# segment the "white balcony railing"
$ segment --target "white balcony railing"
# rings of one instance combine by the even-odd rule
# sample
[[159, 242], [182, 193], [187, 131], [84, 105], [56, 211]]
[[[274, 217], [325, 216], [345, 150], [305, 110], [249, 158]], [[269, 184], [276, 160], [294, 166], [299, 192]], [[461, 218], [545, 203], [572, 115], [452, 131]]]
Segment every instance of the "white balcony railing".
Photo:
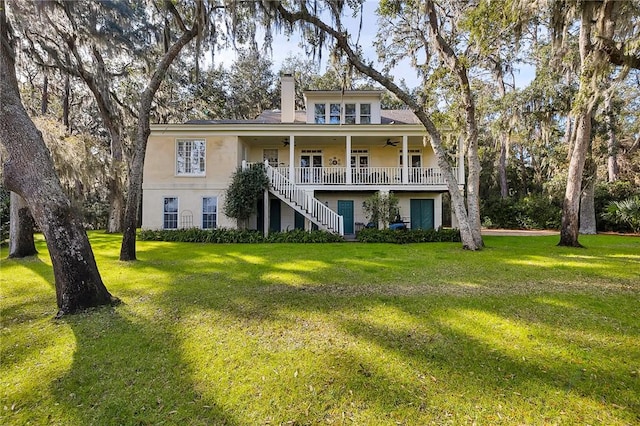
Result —
[[[295, 177], [292, 182], [299, 185], [418, 185], [446, 185], [446, 179], [439, 168], [409, 167], [407, 179], [403, 182], [403, 167], [383, 167], [351, 168], [351, 179], [347, 179], [347, 167], [294, 167]], [[289, 178], [290, 171], [289, 167], [276, 167], [279, 173]], [[453, 167], [454, 176], [458, 175], [457, 167]]]

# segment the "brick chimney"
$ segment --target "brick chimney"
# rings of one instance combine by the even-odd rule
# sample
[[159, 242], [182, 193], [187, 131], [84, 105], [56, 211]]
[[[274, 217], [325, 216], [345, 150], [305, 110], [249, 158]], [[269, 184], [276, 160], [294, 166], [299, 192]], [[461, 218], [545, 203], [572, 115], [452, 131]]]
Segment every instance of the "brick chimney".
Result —
[[291, 74], [283, 74], [281, 78], [281, 123], [293, 123], [295, 120], [295, 85], [294, 76]]

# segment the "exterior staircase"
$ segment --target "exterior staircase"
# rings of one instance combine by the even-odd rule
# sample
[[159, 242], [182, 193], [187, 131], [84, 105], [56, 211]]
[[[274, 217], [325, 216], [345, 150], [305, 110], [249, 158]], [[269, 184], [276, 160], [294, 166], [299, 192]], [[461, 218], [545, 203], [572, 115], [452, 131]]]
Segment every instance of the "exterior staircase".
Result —
[[344, 229], [343, 216], [339, 215], [306, 191], [293, 183], [283, 174], [276, 169], [265, 162], [265, 170], [271, 184], [269, 191], [296, 211], [312, 222], [317, 225], [319, 229], [343, 236], [344, 236]]

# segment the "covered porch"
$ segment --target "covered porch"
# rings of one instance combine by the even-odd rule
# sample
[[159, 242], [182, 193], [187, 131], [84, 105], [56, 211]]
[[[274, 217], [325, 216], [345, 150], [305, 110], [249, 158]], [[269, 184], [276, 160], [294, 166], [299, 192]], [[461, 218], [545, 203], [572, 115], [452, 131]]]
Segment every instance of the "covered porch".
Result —
[[[314, 131], [313, 126], [306, 126], [305, 131], [248, 137], [241, 138], [246, 147], [245, 160], [250, 163], [267, 162], [281, 174], [295, 184], [317, 189], [331, 187], [337, 190], [387, 188], [392, 191], [395, 187], [405, 189], [429, 189], [446, 190], [446, 176], [439, 167], [431, 146], [425, 138], [423, 131], [418, 132], [413, 129], [403, 134], [387, 132], [383, 130], [363, 134], [354, 129], [350, 132], [342, 126], [338, 126], [328, 135], [326, 125]], [[464, 157], [458, 141], [453, 139], [448, 142], [452, 147], [451, 161], [453, 173], [460, 185], [464, 184]]]

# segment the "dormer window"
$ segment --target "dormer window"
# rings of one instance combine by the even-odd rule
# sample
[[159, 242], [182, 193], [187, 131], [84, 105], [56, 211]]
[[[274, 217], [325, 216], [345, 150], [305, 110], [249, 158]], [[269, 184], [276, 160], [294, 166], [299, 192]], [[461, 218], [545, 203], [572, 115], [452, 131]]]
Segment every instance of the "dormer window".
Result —
[[366, 90], [362, 91], [304, 91], [306, 110], [306, 122], [310, 124], [330, 124], [337, 125], [341, 124], [350, 125], [361, 125], [380, 124], [381, 120], [380, 97], [383, 91], [377, 90]]
[[341, 105], [337, 103], [331, 103], [330, 106], [330, 114], [329, 123], [332, 124], [340, 124], [341, 114]]
[[314, 115], [314, 122], [317, 124], [325, 124], [326, 118], [326, 104], [322, 103], [317, 103], [315, 104]]
[[345, 124], [356, 124], [356, 104], [345, 104]]
[[371, 122], [371, 104], [365, 103], [361, 104], [360, 105], [360, 124], [370, 124]]

